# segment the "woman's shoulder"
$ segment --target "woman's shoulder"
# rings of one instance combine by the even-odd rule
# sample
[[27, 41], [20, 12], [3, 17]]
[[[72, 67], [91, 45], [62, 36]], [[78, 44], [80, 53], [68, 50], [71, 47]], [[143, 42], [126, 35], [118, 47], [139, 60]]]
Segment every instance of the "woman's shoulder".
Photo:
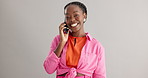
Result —
[[98, 46], [99, 47], [103, 47], [101, 42], [95, 38], [92, 38], [91, 44], [92, 42], [93, 44]]
[[92, 37], [91, 41], [90, 39], [91, 42], [97, 44], [95, 43], [100, 44], [101, 44], [100, 41], [93, 37]]
[[60, 35], [56, 35], [53, 39], [53, 42], [59, 42], [60, 38]]
[[60, 35], [57, 35], [53, 38], [56, 39], [60, 39]]
[[102, 46], [101, 42], [95, 38], [93, 37], [88, 33], [86, 33], [87, 35], [87, 37], [92, 45], [97, 45]]
[[[96, 39], [97, 38], [93, 38], [89, 41], [88, 46], [89, 44], [89, 50], [93, 50], [89, 52], [99, 55], [97, 54], [101, 54], [99, 53], [104, 50], [104, 48], [101, 43], [101, 42]], [[94, 52], [94, 50], [95, 50], [95, 51]]]
[[55, 38], [60, 38], [60, 35], [56, 35]]

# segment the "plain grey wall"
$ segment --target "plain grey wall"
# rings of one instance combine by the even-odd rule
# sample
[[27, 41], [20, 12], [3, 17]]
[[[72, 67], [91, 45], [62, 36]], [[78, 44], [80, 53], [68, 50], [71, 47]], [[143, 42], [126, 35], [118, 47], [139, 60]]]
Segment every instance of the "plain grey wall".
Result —
[[[56, 74], [49, 75], [44, 71], [43, 67], [43, 63], [48, 53], [50, 44], [54, 36], [58, 34], [58, 27], [60, 23], [64, 21], [63, 8], [70, 0], [0, 0], [0, 78], [54, 78]], [[148, 19], [148, 0], [80, 0], [88, 7], [88, 18], [85, 24], [85, 30], [102, 43], [105, 48], [106, 52], [106, 57], [107, 77], [110, 78], [148, 78]]]

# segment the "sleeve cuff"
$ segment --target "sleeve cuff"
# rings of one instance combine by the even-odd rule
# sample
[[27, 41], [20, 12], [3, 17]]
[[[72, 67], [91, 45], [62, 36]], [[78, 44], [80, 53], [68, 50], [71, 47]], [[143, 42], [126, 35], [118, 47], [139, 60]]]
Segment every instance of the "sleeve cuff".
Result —
[[54, 52], [51, 52], [49, 56], [47, 57], [49, 58], [59, 62], [60, 58], [58, 57], [57, 56]]

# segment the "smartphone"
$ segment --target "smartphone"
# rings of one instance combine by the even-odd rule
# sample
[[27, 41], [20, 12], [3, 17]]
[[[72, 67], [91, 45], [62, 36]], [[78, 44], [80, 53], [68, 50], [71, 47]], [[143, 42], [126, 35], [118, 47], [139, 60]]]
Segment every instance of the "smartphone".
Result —
[[63, 30], [64, 34], [67, 34], [69, 30], [68, 25], [65, 23], [67, 22], [63, 22], [66, 24], [64, 27], [67, 27]]

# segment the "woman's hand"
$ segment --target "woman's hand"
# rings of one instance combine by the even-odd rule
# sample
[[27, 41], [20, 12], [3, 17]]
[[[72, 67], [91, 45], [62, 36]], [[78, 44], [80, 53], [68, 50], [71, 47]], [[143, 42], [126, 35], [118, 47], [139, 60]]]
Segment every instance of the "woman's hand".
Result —
[[64, 43], [65, 44], [67, 42], [69, 34], [69, 30], [68, 33], [64, 33], [63, 30], [67, 27], [63, 27], [67, 24], [63, 23], [61, 23], [61, 25], [59, 27], [60, 40], [60, 43]]
[[67, 27], [63, 27], [67, 24], [63, 23], [59, 26], [60, 42], [55, 51], [54, 51], [58, 58], [59, 57], [60, 57], [62, 51], [64, 46], [68, 39], [69, 32], [68, 30], [68, 33], [64, 33], [63, 30]]

